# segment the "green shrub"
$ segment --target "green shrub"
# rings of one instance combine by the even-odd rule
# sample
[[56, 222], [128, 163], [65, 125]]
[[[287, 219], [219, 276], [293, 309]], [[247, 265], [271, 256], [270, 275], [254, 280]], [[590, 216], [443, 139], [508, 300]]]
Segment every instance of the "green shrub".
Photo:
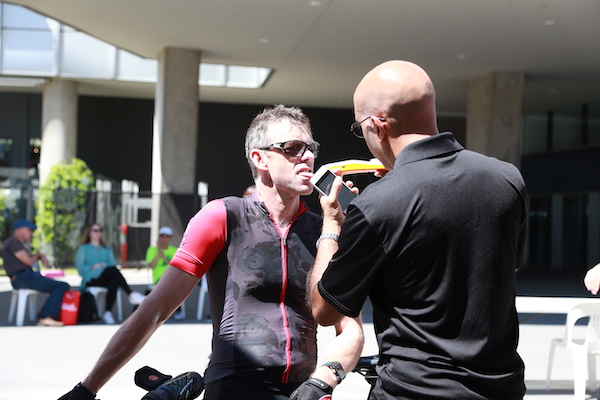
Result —
[[74, 254], [78, 245], [82, 227], [85, 223], [86, 211], [86, 196], [94, 187], [94, 180], [93, 173], [82, 159], [73, 158], [70, 163], [62, 161], [52, 167], [43, 185], [39, 189], [37, 201], [37, 211], [35, 222], [38, 228], [32, 239], [32, 248], [41, 250], [51, 256], [55, 264], [62, 264], [66, 262], [72, 262]]

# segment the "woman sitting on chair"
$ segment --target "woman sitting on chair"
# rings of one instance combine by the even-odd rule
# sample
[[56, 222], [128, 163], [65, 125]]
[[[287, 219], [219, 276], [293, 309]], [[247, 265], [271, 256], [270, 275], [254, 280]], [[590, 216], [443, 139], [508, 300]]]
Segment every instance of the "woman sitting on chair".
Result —
[[111, 311], [115, 301], [118, 289], [122, 288], [128, 296], [129, 301], [133, 305], [139, 305], [145, 297], [141, 293], [132, 291], [123, 276], [117, 268], [113, 251], [104, 242], [102, 238], [102, 227], [97, 223], [90, 223], [85, 227], [81, 242], [82, 244], [78, 249], [76, 255], [76, 266], [79, 274], [82, 278], [81, 289], [82, 290], [89, 286], [95, 286], [106, 287], [108, 290], [106, 297], [106, 310], [102, 317], [103, 321], [108, 324], [114, 324], [115, 321]]

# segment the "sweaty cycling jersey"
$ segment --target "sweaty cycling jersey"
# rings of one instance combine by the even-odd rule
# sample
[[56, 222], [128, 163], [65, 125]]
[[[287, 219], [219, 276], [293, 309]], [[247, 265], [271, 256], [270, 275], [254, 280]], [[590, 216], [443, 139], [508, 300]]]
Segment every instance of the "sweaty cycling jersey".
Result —
[[315, 243], [321, 231], [321, 217], [311, 212], [302, 204], [286, 236], [283, 236], [264, 205], [255, 194], [242, 199], [234, 197], [211, 201], [190, 220], [180, 246], [170, 264], [199, 278], [206, 272], [209, 286], [209, 299], [213, 330], [213, 351], [204, 379], [209, 383], [233, 374], [281, 383], [300, 383], [308, 379], [316, 365], [316, 324], [306, 303], [306, 281], [316, 253]]

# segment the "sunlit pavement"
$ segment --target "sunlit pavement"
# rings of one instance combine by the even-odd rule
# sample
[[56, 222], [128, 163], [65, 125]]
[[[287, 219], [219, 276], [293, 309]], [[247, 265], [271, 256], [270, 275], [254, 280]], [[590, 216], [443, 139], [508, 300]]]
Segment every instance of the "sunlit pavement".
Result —
[[[7, 278], [0, 277], [0, 340], [2, 344], [0, 359], [0, 400], [26, 400], [57, 399], [85, 377], [107, 342], [117, 329], [118, 325], [109, 326], [99, 323], [54, 328], [37, 326], [28, 320], [23, 328], [6, 324], [10, 299], [10, 285]], [[195, 320], [199, 291], [197, 287], [186, 303], [187, 321], [169, 321], [159, 329], [142, 351], [127, 364], [99, 393], [98, 397], [103, 400], [141, 399], [146, 392], [135, 386], [133, 381], [134, 371], [145, 365], [149, 365], [164, 373], [175, 375], [187, 371], [203, 371], [208, 361], [212, 328], [210, 323]], [[562, 336], [564, 319], [542, 317], [529, 323], [522, 324], [519, 351], [526, 365], [526, 384], [528, 389], [525, 399], [534, 400], [564, 400], [573, 398], [572, 361], [570, 354], [562, 349], [557, 349], [550, 392], [544, 389], [547, 367], [549, 346], [551, 339]], [[348, 377], [335, 391], [333, 399], [348, 400], [361, 400], [367, 397], [369, 386], [362, 376], [350, 373]], [[150, 278], [147, 270], [123, 270], [127, 280], [138, 290], [143, 291]], [[367, 340], [363, 354], [369, 355], [377, 352], [372, 324], [368, 321], [365, 325]], [[319, 345], [324, 346], [334, 335], [332, 328], [321, 328], [319, 332]], [[124, 298], [126, 316], [132, 308]], [[77, 277], [68, 279], [73, 286], [78, 286]], [[370, 321], [368, 310], [364, 320]]]

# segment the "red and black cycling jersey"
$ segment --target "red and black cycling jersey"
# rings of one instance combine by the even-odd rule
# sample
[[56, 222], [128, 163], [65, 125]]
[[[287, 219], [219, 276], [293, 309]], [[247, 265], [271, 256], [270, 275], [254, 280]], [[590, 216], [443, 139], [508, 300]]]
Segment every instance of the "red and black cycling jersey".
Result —
[[171, 265], [198, 277], [207, 273], [210, 309], [213, 326], [213, 352], [205, 376], [206, 382], [211, 382], [233, 374], [284, 383], [300, 383], [308, 379], [316, 365], [316, 324], [306, 303], [306, 281], [316, 253], [315, 244], [321, 230], [321, 217], [311, 212], [302, 204], [287, 234], [283, 236], [263, 204], [255, 194], [244, 198], [230, 197], [210, 202], [191, 219]]

